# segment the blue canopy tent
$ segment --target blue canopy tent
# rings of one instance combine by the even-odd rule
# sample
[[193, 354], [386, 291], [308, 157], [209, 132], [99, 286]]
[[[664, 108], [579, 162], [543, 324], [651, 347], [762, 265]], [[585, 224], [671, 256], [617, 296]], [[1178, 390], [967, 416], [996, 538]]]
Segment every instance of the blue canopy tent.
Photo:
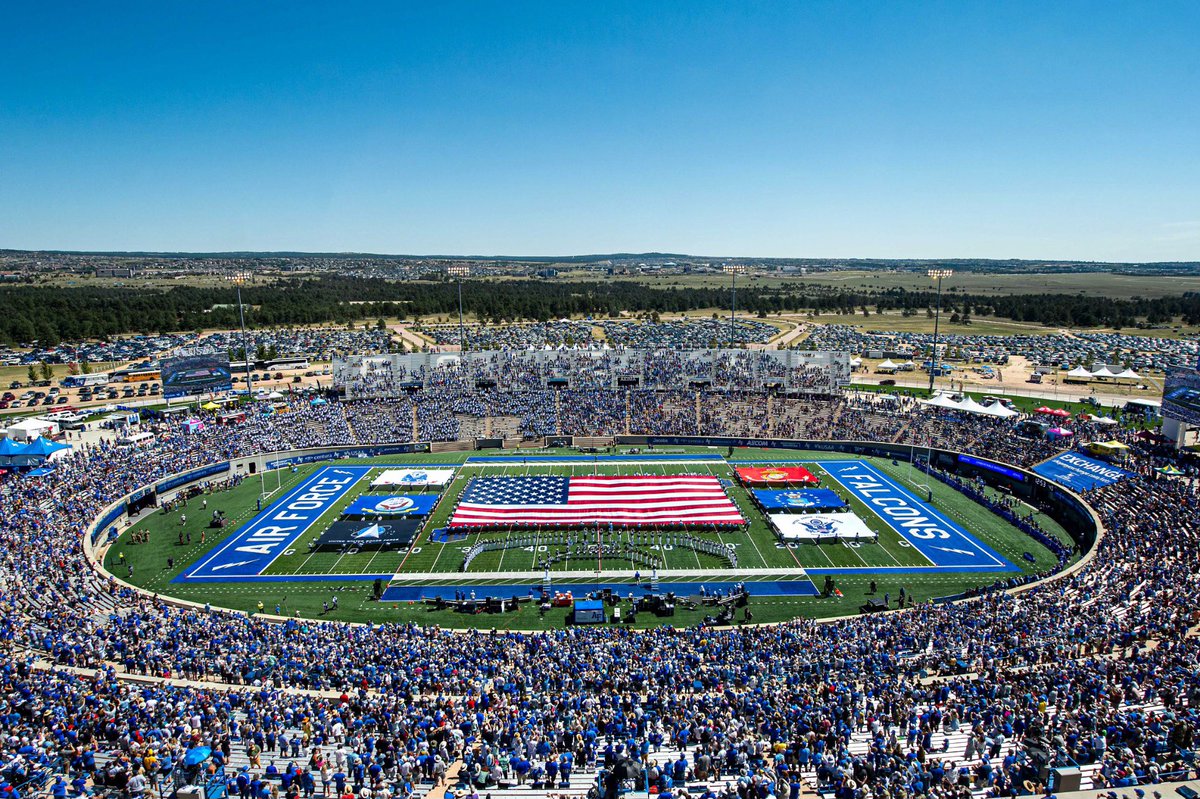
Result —
[[9, 438], [5, 437], [0, 440], [0, 466], [12, 466], [13, 456], [23, 453], [25, 446], [16, 442]]
[[69, 445], [54, 442], [44, 437], [39, 437], [26, 444], [20, 444], [7, 438], [0, 440], [0, 466], [23, 467], [38, 466], [46, 462], [52, 454], [61, 450], [70, 448]]

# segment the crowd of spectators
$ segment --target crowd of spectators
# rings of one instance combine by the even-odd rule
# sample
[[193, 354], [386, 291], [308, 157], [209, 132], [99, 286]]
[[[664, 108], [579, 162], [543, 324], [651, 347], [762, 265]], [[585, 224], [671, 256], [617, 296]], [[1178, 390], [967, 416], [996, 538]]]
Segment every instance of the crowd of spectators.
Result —
[[[1200, 500], [1194, 475], [1169, 480], [1153, 470], [1171, 456], [1130, 435], [1132, 478], [1088, 495], [1107, 529], [1090, 562], [1071, 574], [1009, 594], [1010, 579], [962, 604], [919, 604], [904, 611], [819, 624], [806, 620], [764, 627], [631, 630], [609, 627], [543, 632], [452, 632], [409, 624], [360, 625], [304, 620], [282, 623], [212, 608], [183, 608], [121, 586], [95, 572], [83, 554], [88, 525], [109, 502], [167, 474], [234, 456], [305, 445], [403, 438], [414, 407], [386, 399], [315, 405], [298, 399], [283, 413], [189, 434], [171, 422], [151, 445], [133, 450], [105, 443], [81, 447], [42, 477], [0, 481], [0, 623], [10, 654], [0, 666], [0, 789], [14, 799], [40, 774], [38, 789], [73, 796], [107, 785], [139, 798], [189, 770], [184, 753], [208, 745], [215, 754], [200, 769], [230, 764], [231, 792], [246, 797], [336, 795], [409, 797], [444, 779], [450, 764], [463, 760], [461, 792], [488, 791], [507, 781], [554, 791], [578, 789], [575, 771], [600, 768], [599, 781], [634, 760], [663, 796], [795, 798], [803, 781], [819, 783], [841, 799], [1006, 796], [1042, 791], [1046, 765], [1085, 763], [1094, 786], [1119, 789], [1195, 772], [1194, 735], [1200, 701], [1195, 603], [1200, 573]], [[866, 396], [787, 398], [700, 392], [699, 408], [706, 433], [734, 429], [819, 438], [875, 438], [979, 447], [991, 457], [1010, 439], [1015, 463], [1038, 457], [1007, 422], [952, 417]], [[537, 429], [555, 404], [552, 390], [458, 396], [453, 386], [414, 397], [420, 426], [513, 403], [506, 409]], [[646, 432], [694, 431], [697, 392], [629, 392], [637, 428]], [[566, 433], [606, 431], [624, 423], [626, 394], [581, 391], [558, 396]], [[125, 672], [221, 685], [134, 684], [120, 678]], [[34, 668], [40, 658], [60, 668]]]
[[334, 361], [333, 383], [348, 399], [389, 398], [423, 389], [469, 392], [489, 386], [511, 391], [551, 388], [602, 391], [623, 388], [675, 390], [692, 389], [716, 389], [734, 391], [773, 389], [783, 393], [835, 394], [849, 381], [849, 359], [842, 353], [746, 350], [700, 351], [659, 349], [651, 350], [520, 351], [476, 352], [461, 354], [422, 353], [355, 357]]

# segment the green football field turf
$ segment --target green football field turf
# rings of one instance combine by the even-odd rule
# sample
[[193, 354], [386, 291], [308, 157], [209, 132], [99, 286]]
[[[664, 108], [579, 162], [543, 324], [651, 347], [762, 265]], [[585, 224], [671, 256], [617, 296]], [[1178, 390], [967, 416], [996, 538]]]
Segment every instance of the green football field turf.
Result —
[[[438, 612], [431, 619], [423, 606], [386, 606], [368, 600], [370, 581], [348, 579], [345, 575], [395, 573], [399, 583], [434, 572], [460, 572], [464, 546], [499, 533], [473, 533], [464, 541], [434, 545], [428, 531], [445, 526], [455, 499], [472, 476], [509, 474], [649, 474], [702, 473], [730, 479], [739, 459], [794, 464], [797, 459], [826, 460], [848, 456], [775, 450], [736, 450], [733, 460], [683, 464], [461, 465], [468, 453], [375, 458], [379, 465], [458, 464], [460, 470], [410, 551], [310, 552], [308, 546], [360, 493], [368, 492], [376, 471], [360, 482], [267, 569], [267, 574], [330, 575], [329, 581], [305, 582], [172, 584], [171, 580], [255, 516], [255, 502], [264, 488], [271, 492], [268, 501], [278, 500], [294, 485], [325, 464], [312, 464], [246, 479], [236, 488], [206, 497], [207, 509], [199, 509], [200, 497], [168, 515], [158, 511], [141, 518], [132, 529], [149, 530], [150, 543], [131, 544], [128, 531], [110, 548], [106, 563], [119, 577], [126, 578], [126, 568], [115, 562], [122, 553], [135, 570], [129, 581], [153, 591], [216, 605], [253, 610], [261, 600], [267, 612], [320, 616], [323, 603], [336, 593], [343, 598], [334, 617], [352, 620], [414, 620], [463, 625], [536, 627], [561, 623], [560, 613], [548, 621], [530, 613], [487, 618], [490, 622]], [[1009, 576], [995, 573], [910, 573], [895, 567], [929, 565], [925, 558], [857, 500], [851, 499], [851, 510], [879, 534], [879, 543], [778, 545], [763, 515], [754, 507], [746, 490], [733, 481], [728, 491], [750, 523], [746, 532], [697, 535], [736, 544], [740, 568], [805, 569], [819, 587], [828, 568], [892, 567], [876, 576], [880, 591], [896, 596], [901, 585], [917, 600], [952, 594]], [[904, 463], [868, 457], [875, 466], [921, 497], [928, 486], [938, 509], [1026, 572], [1052, 566], [1053, 556], [1014, 527], [962, 495]], [[790, 597], [764, 597], [753, 601], [755, 621], [774, 621], [802, 615], [823, 616], [852, 612], [860, 604], [872, 575], [832, 573], [847, 599], [839, 601]], [[520, 547], [479, 555], [459, 583], [498, 584], [490, 573], [539, 571], [537, 544], [532, 552]], [[722, 560], [679, 547], [662, 553], [666, 568], [712, 568], [714, 581], [726, 567]], [[214, 507], [226, 510], [231, 524], [222, 530], [203, 529]], [[555, 563], [553, 571], [595, 569], [595, 560]], [[1042, 526], [1065, 541], [1070, 541], [1058, 525], [1041, 515]], [[602, 565], [611, 569], [637, 568], [616, 560]], [[689, 624], [686, 611], [675, 623]], [[715, 456], [714, 450], [694, 448], [708, 456]], [[1034, 555], [1034, 564], [1022, 557], [1025, 551]], [[180, 525], [180, 513], [188, 514], [187, 524]], [[821, 478], [819, 466], [807, 466]]]

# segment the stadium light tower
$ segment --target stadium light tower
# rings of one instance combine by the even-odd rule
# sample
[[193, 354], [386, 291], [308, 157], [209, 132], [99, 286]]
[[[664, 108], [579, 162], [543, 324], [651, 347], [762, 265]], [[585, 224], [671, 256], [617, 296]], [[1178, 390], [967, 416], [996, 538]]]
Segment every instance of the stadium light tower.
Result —
[[729, 345], [731, 349], [735, 347], [736, 286], [736, 278], [737, 274], [746, 272], [746, 267], [742, 264], [725, 264], [722, 268], [724, 272], [731, 276], [731, 306], [730, 329], [730, 336]]
[[458, 264], [447, 266], [447, 275], [457, 278], [458, 286], [458, 294], [460, 341], [460, 352], [465, 352], [467, 348], [467, 342], [465, 336], [465, 328], [463, 318], [463, 309], [462, 292], [463, 278], [469, 276], [470, 272], [470, 267], [466, 265]]
[[937, 281], [937, 300], [935, 316], [935, 327], [933, 343], [933, 351], [931, 355], [931, 362], [929, 388], [931, 395], [934, 389], [934, 383], [938, 368], [938, 354], [939, 332], [942, 286], [943, 279], [951, 277], [954, 271], [950, 269], [929, 269], [927, 273], [930, 278]]
[[244, 353], [243, 361], [246, 368], [247, 396], [252, 399], [253, 393], [248, 344], [244, 316], [244, 310], [241, 293], [241, 287], [252, 277], [248, 271], [237, 271], [229, 279], [233, 281], [237, 288], [237, 299], [241, 333], [241, 340]]

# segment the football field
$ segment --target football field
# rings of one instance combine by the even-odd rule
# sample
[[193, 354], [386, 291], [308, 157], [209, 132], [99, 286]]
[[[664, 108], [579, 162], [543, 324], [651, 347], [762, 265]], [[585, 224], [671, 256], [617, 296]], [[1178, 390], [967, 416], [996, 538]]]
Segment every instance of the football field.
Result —
[[[883, 466], [859, 459], [802, 461], [827, 486], [838, 488], [855, 515], [878, 536], [877, 542], [847, 541], [813, 544], [780, 541], [746, 489], [734, 477], [733, 464], [718, 458], [628, 461], [618, 457], [584, 463], [530, 457], [463, 462], [446, 488], [410, 490], [408, 496], [437, 498], [433, 512], [421, 521], [418, 535], [408, 547], [347, 546], [331, 552], [311, 546], [358, 498], [385, 498], [390, 492], [370, 487], [373, 480], [395, 464], [311, 467], [300, 470], [268, 505], [176, 580], [181, 582], [267, 579], [279, 581], [336, 575], [343, 578], [418, 577], [445, 574], [541, 576], [544, 572], [639, 571], [638, 561], [616, 558], [564, 559], [545, 565], [549, 552], [599, 536], [631, 543], [630, 550], [659, 556], [663, 573], [679, 570], [730, 570], [727, 559], [680, 544], [679, 530], [614, 531], [598, 528], [560, 529], [457, 529], [448, 527], [455, 501], [474, 478], [703, 475], [717, 478], [748, 523], [744, 529], [696, 530], [693, 534], [735, 552], [737, 570], [947, 569], [1016, 570], [1010, 563], [883, 471]], [[953, 539], [941, 544], [889, 514], [898, 505], [953, 530]], [[464, 553], [482, 542], [504, 543], [503, 547], [481, 553], [463, 570]], [[872, 503], [884, 501], [870, 494], [885, 486], [890, 502], [881, 512]], [[864, 473], [875, 482], [863, 483]]]
[[[224, 528], [207, 530], [207, 518], [188, 508], [146, 516], [132, 528], [149, 531], [151, 544], [128, 545], [138, 569], [132, 581], [154, 590], [191, 598], [276, 592], [286, 597], [335, 587], [366, 594], [377, 579], [389, 588], [386, 599], [417, 599], [466, 593], [524, 594], [551, 581], [557, 590], [626, 586], [655, 579], [681, 593], [744, 582], [762, 596], [811, 597], [828, 576], [841, 587], [876, 581], [906, 586], [913, 595], [940, 595], [1051, 565], [1050, 553], [990, 511], [901, 461], [793, 451], [739, 450], [728, 460], [713, 450], [693, 449], [669, 454], [586, 456], [569, 453], [473, 456], [469, 452], [354, 459], [296, 466], [247, 479], [233, 489], [206, 497], [205, 513], [222, 508], [231, 522]], [[468, 485], [508, 478], [552, 478], [555, 485], [590, 477], [665, 478], [685, 475], [707, 478], [740, 513], [745, 525], [699, 525], [686, 529], [584, 525], [474, 528], [451, 525]], [[747, 466], [805, 466], [875, 536], [875, 540], [782, 541], [750, 489], [740, 484], [734, 469]], [[372, 487], [388, 470], [453, 470], [444, 486]], [[391, 543], [384, 534], [399, 527], [408, 534]]]

